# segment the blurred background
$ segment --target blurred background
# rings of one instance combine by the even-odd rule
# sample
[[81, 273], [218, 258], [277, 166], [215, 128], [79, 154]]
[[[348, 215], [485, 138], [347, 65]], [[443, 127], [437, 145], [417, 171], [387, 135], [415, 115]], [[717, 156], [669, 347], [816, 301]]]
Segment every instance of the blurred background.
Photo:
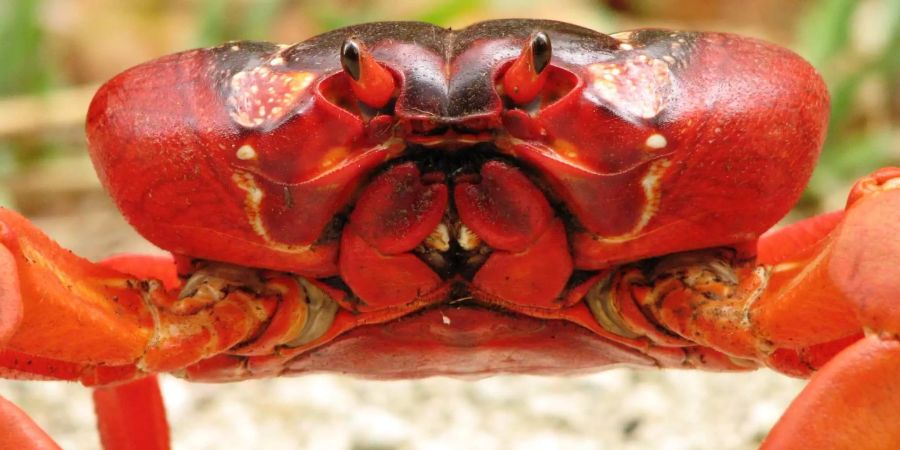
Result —
[[[506, 17], [530, 17], [563, 20], [606, 32], [649, 26], [734, 32], [772, 41], [797, 51], [819, 69], [830, 87], [832, 98], [831, 126], [821, 161], [801, 201], [786, 222], [841, 207], [852, 181], [880, 166], [900, 164], [900, 2], [893, 0], [764, 0], [749, 2], [742, 0], [544, 0], [380, 0], [376, 1], [252, 0], [6, 0], [0, 3], [0, 202], [29, 216], [62, 244], [92, 260], [123, 251], [159, 252], [127, 227], [101, 189], [86, 154], [82, 120], [93, 92], [104, 80], [137, 63], [187, 48], [209, 46], [228, 40], [252, 39], [291, 43], [343, 25], [380, 20], [420, 20], [457, 28], [481, 20]], [[401, 382], [373, 382], [321, 375], [229, 385], [192, 385], [170, 378], [163, 378], [176, 449], [239, 448], [415, 449], [490, 448], [551, 449], [636, 448], [694, 449], [755, 448], [803, 383], [770, 373], [714, 374], [617, 369], [590, 376], [574, 378], [499, 377], [476, 382], [441, 379]], [[74, 384], [0, 381], [0, 394], [24, 406], [66, 449], [98, 448], [88, 390]]]

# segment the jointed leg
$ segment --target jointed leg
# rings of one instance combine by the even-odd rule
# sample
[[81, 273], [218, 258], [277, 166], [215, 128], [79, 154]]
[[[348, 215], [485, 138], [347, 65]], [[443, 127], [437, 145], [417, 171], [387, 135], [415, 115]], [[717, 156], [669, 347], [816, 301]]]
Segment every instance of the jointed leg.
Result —
[[900, 448], [900, 320], [900, 272], [897, 268], [900, 242], [900, 168], [882, 169], [856, 184], [844, 213], [823, 216], [763, 238], [760, 244], [760, 261], [741, 261], [729, 250], [710, 250], [663, 257], [653, 265], [638, 266], [621, 272], [615, 282], [630, 284], [612, 291], [634, 293], [628, 298], [616, 298], [621, 302], [633, 302], [656, 325], [687, 340], [719, 350], [733, 357], [751, 359], [792, 375], [812, 376], [811, 381], [773, 431], [766, 445], [770, 448], [816, 448], [859, 449]]
[[855, 315], [862, 324], [866, 337], [842, 351], [812, 377], [809, 384], [786, 412], [764, 443], [764, 448], [777, 449], [825, 448], [832, 449], [877, 449], [900, 448], [900, 320], [900, 274], [896, 263], [900, 250], [898, 227], [900, 223], [900, 169], [884, 169], [860, 181], [849, 196], [847, 216], [833, 235], [829, 272], [836, 288], [855, 306]]
[[[101, 264], [91, 263], [59, 247], [21, 216], [0, 207], [0, 376], [8, 378], [78, 380], [91, 386], [135, 381], [97, 389], [95, 400], [104, 446], [111, 449], [167, 449], [168, 434], [160, 394], [154, 378], [145, 378], [148, 374], [177, 370], [234, 348], [237, 352], [253, 338], [265, 338], [264, 342], [254, 342], [256, 352], [271, 352], [273, 348], [298, 338], [303, 326], [285, 326], [274, 317], [289, 316], [302, 325], [307, 305], [299, 279], [247, 269], [235, 270], [237, 279], [216, 277], [217, 273], [231, 273], [224, 269], [200, 276], [198, 282], [179, 290], [171, 259], [146, 257], [117, 258]], [[41, 432], [16, 408], [4, 402], [0, 430], [14, 444], [8, 448], [22, 448]], [[35, 438], [34, 442], [54, 445], [49, 438]]]
[[109, 450], [169, 450], [169, 432], [163, 403], [156, 377], [147, 377], [142, 379], [118, 385], [106, 387], [99, 387], [94, 390], [93, 396], [101, 439], [104, 449]]

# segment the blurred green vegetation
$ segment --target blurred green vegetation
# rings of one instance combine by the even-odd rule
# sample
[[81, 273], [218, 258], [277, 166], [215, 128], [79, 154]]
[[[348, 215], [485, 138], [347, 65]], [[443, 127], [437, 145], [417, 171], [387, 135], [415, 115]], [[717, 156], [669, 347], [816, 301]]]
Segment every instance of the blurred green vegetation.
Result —
[[[44, 36], [40, 24], [37, 19], [38, 2], [27, 0], [12, 0], [4, 5], [0, 5], [0, 42], [6, 43], [0, 46], [0, 60], [5, 62], [3, 70], [0, 70], [0, 97], [26, 93], [39, 94], [50, 88], [53, 71], [51, 66], [39, 57]], [[19, 168], [21, 159], [27, 155], [33, 160], [40, 160], [48, 157], [44, 152], [22, 151], [27, 145], [20, 140], [11, 141], [0, 138], [0, 181], [8, 178]], [[11, 204], [9, 193], [4, 184], [0, 184], [0, 205]]]
[[[852, 181], [879, 166], [900, 163], [898, 120], [900, 105], [900, 2], [893, 0], [807, 0], [786, 34], [792, 37], [785, 43], [819, 67], [833, 94], [830, 131], [819, 166], [799, 206], [797, 217], [836, 207]], [[576, 5], [593, 15], [592, 23], [630, 28], [647, 24], [732, 31], [733, 10], [724, 18], [725, 5], [741, 5], [733, 2], [674, 2], [647, 0], [570, 1], [564, 5], [548, 5], [544, 2], [530, 1], [511, 4], [503, 0], [373, 1], [260, 0], [196, 0], [182, 3], [169, 0], [139, 0], [126, 6], [111, 1], [105, 6], [120, 8], [121, 16], [99, 24], [131, 20], [138, 29], [158, 30], [159, 39], [174, 39], [177, 48], [212, 45], [231, 39], [277, 40], [276, 31], [286, 29], [285, 17], [296, 18], [303, 33], [287, 34], [301, 37], [354, 23], [376, 20], [420, 20], [445, 25], [488, 18], [499, 10], [507, 16], [548, 17], [549, 13]], [[39, 98], [66, 87], [94, 84], [104, 81], [92, 63], [115, 55], [103, 55], [79, 62], [97, 39], [118, 39], [106, 36], [90, 37], [96, 25], [83, 17], [97, 14], [97, 1], [7, 0], [0, 5], [0, 47], [0, 97], [31, 96]], [[81, 133], [78, 122], [62, 137], [36, 124], [32, 132], [0, 136], [0, 204], [13, 204], [6, 180], [68, 152], [83, 152], [83, 140], [71, 138]], [[710, 10], [693, 12], [689, 20], [652, 15], [680, 7]], [[87, 34], [79, 53], [66, 41], [67, 33]], [[739, 32], [748, 27], [761, 33], [784, 34], [785, 30], [766, 30], [764, 25], [736, 23]], [[79, 32], [65, 31], [75, 21], [64, 14], [73, 15], [89, 25]], [[165, 17], [174, 15], [180, 18], [170, 29], [162, 26]], [[768, 2], [772, 7], [771, 14], [778, 14], [781, 2]], [[184, 39], [168, 38], [174, 34]]]
[[[391, 20], [383, 4], [372, 2], [353, 2], [349, 5], [339, 2], [292, 2], [288, 0], [262, 0], [247, 7], [245, 13], [230, 20], [228, 14], [235, 2], [231, 0], [204, 0], [201, 6], [198, 34], [195, 44], [202, 47], [215, 45], [228, 40], [238, 39], [269, 40], [269, 32], [280, 11], [292, 3], [304, 3], [308, 13], [319, 30], [330, 30], [354, 24], [380, 20]], [[488, 2], [484, 0], [446, 0], [425, 2], [426, 7], [410, 16], [405, 16], [401, 20], [414, 20], [446, 25], [461, 15], [474, 11], [484, 6]]]
[[38, 17], [39, 2], [28, 0], [12, 0], [0, 7], [0, 41], [5, 44], [0, 46], [0, 60], [4, 61], [4, 70], [0, 71], [0, 95], [7, 95], [23, 93], [40, 93], [51, 87], [54, 74], [53, 65], [43, 57], [42, 51], [45, 35]]
[[[892, 1], [885, 2], [877, 20], [884, 22], [886, 39], [879, 51], [861, 54], [851, 49], [851, 38], [857, 10], [862, 3], [855, 0], [822, 0], [809, 8], [809, 12], [800, 22], [797, 31], [796, 50], [820, 70], [828, 85], [831, 96], [831, 111], [829, 132], [818, 167], [808, 187], [803, 203], [813, 209], [829, 194], [829, 190], [842, 185], [881, 166], [900, 164], [900, 152], [898, 139], [897, 116], [900, 105], [900, 21], [900, 2]], [[888, 109], [886, 119], [892, 123], [880, 128], [872, 122], [871, 112], [861, 111], [862, 88], [866, 82], [881, 84]]]

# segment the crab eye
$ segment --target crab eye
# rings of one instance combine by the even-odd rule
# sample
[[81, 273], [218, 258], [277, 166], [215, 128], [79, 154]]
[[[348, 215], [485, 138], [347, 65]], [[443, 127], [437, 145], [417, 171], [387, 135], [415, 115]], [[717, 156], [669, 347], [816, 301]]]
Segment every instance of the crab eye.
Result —
[[345, 73], [349, 76], [351, 88], [358, 99], [367, 106], [377, 109], [383, 107], [390, 101], [396, 89], [396, 84], [390, 71], [380, 65], [361, 43], [354, 38], [348, 38], [342, 45], [340, 55], [341, 64]]
[[546, 83], [548, 71], [546, 69], [552, 56], [552, 46], [549, 36], [543, 32], [537, 32], [532, 35], [519, 56], [512, 64], [503, 75], [502, 86], [504, 93], [516, 104], [526, 104], [535, 99]]
[[354, 39], [348, 39], [342, 44], [341, 53], [341, 65], [344, 70], [354, 81], [358, 81], [360, 77], [360, 46]]
[[552, 48], [549, 37], [544, 32], [538, 32], [533, 37], [531, 41], [531, 50], [534, 68], [535, 73], [540, 74], [548, 64], [552, 55]]

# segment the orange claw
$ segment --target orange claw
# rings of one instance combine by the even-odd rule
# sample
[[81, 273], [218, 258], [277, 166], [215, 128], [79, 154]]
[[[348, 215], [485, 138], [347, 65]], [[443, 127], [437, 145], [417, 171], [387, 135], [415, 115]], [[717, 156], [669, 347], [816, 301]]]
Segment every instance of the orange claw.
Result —
[[900, 449], [900, 385], [897, 378], [900, 373], [900, 304], [897, 300], [900, 284], [894, 265], [900, 252], [900, 242], [895, 234], [900, 218], [900, 168], [888, 168], [880, 170], [858, 182], [851, 193], [844, 220], [836, 228], [824, 257], [833, 288], [841, 293], [868, 335], [840, 352], [817, 373], [769, 434], [762, 448], [770, 449], [797, 449], [816, 448], [839, 449]]
[[[15, 260], [11, 252], [0, 244], [0, 348], [12, 337], [22, 319], [23, 311]], [[2, 242], [3, 237], [8, 231], [4, 228], [4, 224], [0, 221], [0, 242]]]
[[849, 198], [846, 217], [835, 236], [829, 272], [836, 286], [851, 302], [859, 318], [867, 329], [877, 333], [887, 333], [896, 336], [900, 335], [900, 303], [897, 296], [900, 291], [900, 278], [896, 269], [897, 259], [900, 254], [900, 240], [897, 235], [897, 228], [900, 223], [900, 168], [884, 168], [862, 179], [854, 187]]
[[[168, 290], [158, 281], [141, 281], [108, 266], [136, 271], [141, 276], [159, 276], [170, 287], [177, 282], [169, 259], [122, 257], [100, 264], [91, 263], [61, 248], [21, 216], [0, 207], [0, 279], [3, 283], [0, 332], [8, 336], [0, 350], [0, 374], [21, 379], [77, 379], [90, 384], [128, 380], [146, 373], [176, 370], [224, 351], [256, 335], [275, 311], [278, 298], [237, 291], [229, 293], [221, 299], [193, 296], [178, 299], [177, 290]], [[15, 317], [21, 307], [21, 318]]]
[[759, 238], [757, 250], [759, 263], [769, 265], [774, 265], [785, 262], [802, 260], [812, 258], [821, 247], [828, 235], [840, 222], [844, 216], [844, 211], [836, 211], [820, 215], [803, 220], [772, 232], [768, 232]]
[[812, 377], [809, 383], [772, 430], [762, 445], [762, 449], [845, 449], [849, 450], [892, 449], [900, 448], [900, 433], [897, 428], [900, 423], [900, 386], [896, 377], [900, 372], [900, 343], [895, 339], [883, 340], [875, 336], [869, 336], [846, 349]]
[[[806, 245], [795, 245], [797, 258], [784, 258], [773, 266], [769, 289], [773, 294], [762, 299], [754, 305], [751, 319], [757, 328], [764, 331], [767, 338], [784, 343], [793, 343], [795, 347], [814, 344], [860, 332], [865, 328], [875, 333], [900, 333], [900, 305], [896, 301], [900, 286], [900, 279], [891, 268], [900, 252], [900, 243], [896, 236], [896, 225], [900, 221], [900, 168], [886, 168], [860, 180], [851, 193], [846, 211], [841, 216], [824, 216], [819, 223], [799, 224], [805, 236]], [[785, 241], [776, 233], [772, 239]], [[839, 222], [829, 223], [836, 217], [841, 218]], [[768, 243], [763, 239], [761, 247]]]
[[[89, 262], [61, 248], [21, 216], [9, 210], [0, 208], [0, 243], [6, 262], [0, 270], [0, 277], [9, 278], [10, 265], [15, 272], [17, 280], [6, 286], [18, 284], [21, 300], [22, 316], [17, 331], [4, 343], [4, 348], [42, 357], [87, 364], [91, 363], [122, 364], [132, 363], [141, 355], [152, 334], [153, 322], [138, 291], [133, 288], [131, 279], [121, 273]], [[0, 329], [9, 326], [3, 323]], [[4, 296], [16, 296], [8, 293]]]
[[[891, 268], [900, 252], [900, 242], [896, 237], [896, 224], [900, 222], [900, 169], [888, 167], [862, 179], [853, 190], [846, 211], [817, 217], [760, 238], [758, 261], [745, 259], [726, 250], [706, 250], [665, 256], [657, 263], [648, 279], [629, 282], [636, 287], [653, 286], [648, 292], [635, 291], [637, 304], [657, 323], [682, 337], [737, 357], [762, 362], [777, 370], [797, 376], [809, 375], [866, 333], [894, 340], [900, 333], [900, 305], [896, 301], [900, 280]], [[624, 295], [616, 301], [623, 302], [628, 296]]]
[[36, 424], [19, 408], [0, 396], [0, 449], [39, 450], [60, 450], [59, 446]]
[[[660, 259], [649, 278], [623, 285], [627, 288], [652, 287], [634, 296], [637, 304], [659, 324], [683, 337], [738, 358], [762, 362], [779, 371], [802, 377], [814, 372], [810, 382], [765, 440], [764, 449], [900, 449], [900, 385], [897, 378], [900, 373], [900, 279], [894, 269], [900, 250], [896, 232], [900, 217], [900, 169], [887, 167], [857, 182], [845, 211], [816, 217], [763, 237], [759, 243], [759, 261], [730, 257], [728, 250], [710, 250], [671, 255]], [[632, 297], [618, 294], [618, 303]], [[616, 285], [617, 293], [623, 292], [622, 286]]]

